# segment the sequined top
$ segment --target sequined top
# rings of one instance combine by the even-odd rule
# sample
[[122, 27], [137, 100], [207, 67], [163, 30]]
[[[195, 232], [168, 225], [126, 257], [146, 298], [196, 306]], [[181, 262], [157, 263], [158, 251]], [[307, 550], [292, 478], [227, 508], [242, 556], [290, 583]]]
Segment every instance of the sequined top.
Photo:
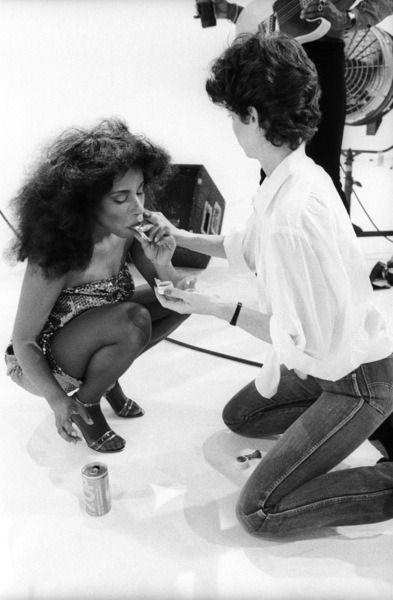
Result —
[[[87, 310], [104, 305], [112, 304], [125, 301], [131, 297], [134, 292], [135, 287], [133, 279], [125, 263], [121, 268], [118, 274], [110, 278], [89, 282], [72, 287], [64, 288], [59, 295], [53, 307], [46, 323], [37, 341], [51, 364], [50, 340], [53, 335], [67, 323], [71, 320]], [[51, 365], [56, 371], [56, 365]]]

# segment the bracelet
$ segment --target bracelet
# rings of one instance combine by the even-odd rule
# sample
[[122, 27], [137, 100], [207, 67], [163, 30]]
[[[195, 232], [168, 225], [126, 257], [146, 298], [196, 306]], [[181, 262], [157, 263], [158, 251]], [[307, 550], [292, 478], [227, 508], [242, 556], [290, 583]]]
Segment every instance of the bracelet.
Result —
[[232, 317], [229, 323], [230, 325], [235, 326], [237, 323], [238, 317], [242, 306], [242, 302], [238, 302], [236, 308]]

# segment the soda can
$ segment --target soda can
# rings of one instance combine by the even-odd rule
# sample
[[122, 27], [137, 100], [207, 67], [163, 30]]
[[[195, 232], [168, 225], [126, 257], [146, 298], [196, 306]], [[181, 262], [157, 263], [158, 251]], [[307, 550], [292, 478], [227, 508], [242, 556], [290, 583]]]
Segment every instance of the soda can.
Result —
[[89, 515], [96, 516], [101, 516], [110, 511], [111, 505], [109, 486], [108, 468], [105, 464], [98, 462], [94, 462], [85, 465], [82, 469], [82, 477], [86, 511]]

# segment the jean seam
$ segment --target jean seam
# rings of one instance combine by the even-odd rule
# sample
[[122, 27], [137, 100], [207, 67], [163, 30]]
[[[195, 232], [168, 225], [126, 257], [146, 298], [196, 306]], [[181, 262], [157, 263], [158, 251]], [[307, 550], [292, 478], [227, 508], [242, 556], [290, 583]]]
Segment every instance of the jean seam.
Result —
[[[378, 404], [375, 400], [374, 388], [370, 389], [373, 386], [368, 381], [362, 365], [360, 368], [363, 377], [364, 383], [367, 388], [369, 394], [369, 398], [364, 398], [361, 393], [358, 385], [357, 378], [356, 374], [354, 372], [352, 375], [353, 384], [355, 389], [355, 392], [358, 393], [359, 397], [363, 398], [366, 403], [380, 414], [385, 416], [385, 412]], [[393, 385], [381, 382], [382, 385], [388, 385], [390, 392]]]
[[300, 404], [299, 406], [289, 405], [284, 406], [272, 408], [267, 408], [259, 409], [255, 411], [248, 413], [244, 416], [238, 417], [238, 419], [233, 421], [226, 419], [226, 424], [229, 426], [238, 427], [242, 427], [252, 418], [257, 417], [268, 412], [272, 412], [284, 414], [289, 413], [300, 408]]
[[369, 384], [370, 387], [374, 389], [377, 386], [383, 385], [386, 386], [391, 392], [393, 389], [393, 384], [386, 382], [382, 382], [377, 381], [379, 382], [373, 382]]
[[310, 503], [308, 503], [298, 507], [286, 509], [280, 512], [268, 513], [263, 512], [265, 518], [260, 529], [263, 527], [266, 521], [271, 521], [278, 517], [282, 517], [284, 515], [297, 515], [303, 512], [308, 512], [311, 508], [337, 503], [335, 504], [343, 503], [349, 500], [352, 502], [357, 501], [361, 502], [363, 500], [369, 498], [382, 497], [385, 495], [389, 495], [393, 492], [393, 487], [387, 489], [374, 492], [355, 494], [342, 495], [337, 497], [320, 499]]
[[289, 403], [283, 404], [276, 404], [272, 403], [272, 406], [261, 408], [263, 409], [257, 409], [249, 412], [244, 416], [240, 418], [244, 421], [248, 421], [251, 418], [258, 416], [267, 412], [289, 411], [294, 409], [296, 410], [301, 407], [305, 404], [308, 404], [307, 399], [304, 404], [300, 404], [297, 405]]
[[365, 401], [366, 401], [362, 394], [361, 394], [358, 382], [356, 373], [352, 373], [351, 377], [352, 381], [353, 388], [355, 393], [357, 397]]
[[272, 485], [267, 491], [264, 500], [258, 503], [258, 508], [264, 509], [267, 501], [271, 495], [284, 480], [290, 475], [313, 454], [315, 450], [320, 448], [348, 422], [352, 419], [355, 414], [361, 409], [365, 402], [361, 396], [359, 402], [356, 406], [343, 421], [342, 421], [321, 440], [316, 444], [310, 448], [309, 452], [305, 455], [279, 478]]
[[370, 404], [373, 405], [373, 400], [375, 400], [375, 395], [374, 390], [371, 386], [364, 368], [362, 364], [360, 367], [360, 371], [363, 377], [364, 382], [368, 392], [370, 399]]

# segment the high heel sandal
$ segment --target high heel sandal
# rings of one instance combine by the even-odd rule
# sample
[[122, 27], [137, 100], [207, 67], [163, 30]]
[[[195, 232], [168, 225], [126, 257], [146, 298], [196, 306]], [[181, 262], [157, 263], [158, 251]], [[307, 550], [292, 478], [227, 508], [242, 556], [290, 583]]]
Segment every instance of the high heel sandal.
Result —
[[116, 414], [121, 417], [126, 418], [134, 418], [143, 416], [145, 412], [136, 402], [126, 397], [118, 381], [116, 381], [113, 387], [104, 394], [105, 399], [107, 400]]
[[108, 453], [118, 452], [124, 449], [126, 442], [123, 438], [115, 433], [109, 426], [103, 414], [99, 403], [84, 403], [74, 393], [73, 398], [79, 405], [83, 406], [86, 412], [93, 422], [92, 426], [87, 423], [80, 414], [72, 414], [72, 421], [78, 426], [89, 448], [97, 452]]

